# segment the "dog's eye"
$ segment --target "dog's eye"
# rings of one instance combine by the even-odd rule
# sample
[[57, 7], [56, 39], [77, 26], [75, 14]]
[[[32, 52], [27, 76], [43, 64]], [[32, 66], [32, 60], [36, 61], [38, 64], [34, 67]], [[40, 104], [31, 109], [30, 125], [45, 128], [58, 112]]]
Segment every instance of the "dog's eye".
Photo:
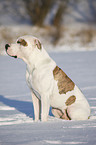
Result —
[[20, 44], [24, 46], [28, 46], [27, 42], [23, 39]]
[[18, 39], [17, 43], [21, 43]]
[[21, 39], [17, 41], [17, 43], [24, 46], [28, 46], [27, 42], [23, 39]]

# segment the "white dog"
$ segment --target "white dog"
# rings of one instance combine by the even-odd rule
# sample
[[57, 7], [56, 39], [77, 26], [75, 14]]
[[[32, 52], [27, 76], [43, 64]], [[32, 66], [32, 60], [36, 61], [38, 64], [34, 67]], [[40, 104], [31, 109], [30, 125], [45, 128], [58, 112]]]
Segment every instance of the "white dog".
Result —
[[84, 96], [79, 89], [74, 83], [56, 64], [49, 56], [42, 46], [40, 41], [36, 38], [30, 35], [19, 37], [15, 44], [6, 44], [5, 47], [7, 54], [11, 56], [16, 58], [20, 58], [27, 64], [26, 77], [27, 82], [32, 94], [33, 103], [34, 107], [35, 121], [38, 121], [40, 116], [40, 105], [41, 107], [41, 120], [43, 121], [47, 121], [50, 106], [52, 106], [52, 112], [54, 116], [62, 119], [71, 120], [86, 120], [89, 118], [90, 114], [90, 107], [87, 101]]

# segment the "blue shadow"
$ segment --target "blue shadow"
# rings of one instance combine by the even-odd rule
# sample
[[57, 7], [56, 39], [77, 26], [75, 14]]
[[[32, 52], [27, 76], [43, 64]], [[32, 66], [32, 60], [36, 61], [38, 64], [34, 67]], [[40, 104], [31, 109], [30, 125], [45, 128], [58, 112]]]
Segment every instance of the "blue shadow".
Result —
[[[6, 105], [12, 107], [13, 107], [17, 110], [25, 114], [31, 118], [35, 119], [34, 118], [34, 112], [33, 103], [32, 102], [22, 101], [9, 99], [4, 97], [5, 96], [0, 95], [0, 102], [1, 102]], [[51, 111], [51, 106], [50, 108], [49, 115], [52, 116], [53, 116], [52, 112]]]

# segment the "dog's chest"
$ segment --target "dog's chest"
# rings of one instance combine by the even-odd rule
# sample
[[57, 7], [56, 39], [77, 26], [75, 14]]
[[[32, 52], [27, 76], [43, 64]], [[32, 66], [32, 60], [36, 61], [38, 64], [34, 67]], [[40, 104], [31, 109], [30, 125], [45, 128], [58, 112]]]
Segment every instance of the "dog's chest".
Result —
[[37, 85], [36, 81], [37, 82], [36, 80], [39, 79], [35, 76], [37, 75], [34, 75], [34, 69], [33, 71], [29, 71], [27, 68], [26, 73], [26, 79], [28, 86], [32, 89], [36, 89]]
[[44, 94], [45, 92], [48, 93], [52, 90], [53, 84], [53, 80], [52, 73], [50, 70], [48, 73], [48, 70], [43, 70], [45, 69], [41, 70], [38, 71], [38, 69], [34, 69], [34, 70], [30, 72], [29, 70], [26, 70], [26, 80], [29, 87], [30, 88], [33, 90], [34, 90], [40, 94], [41, 96], [43, 92]]
[[27, 70], [26, 73], [26, 80], [29, 87], [32, 88], [32, 80], [31, 82], [32, 78], [32, 76]]

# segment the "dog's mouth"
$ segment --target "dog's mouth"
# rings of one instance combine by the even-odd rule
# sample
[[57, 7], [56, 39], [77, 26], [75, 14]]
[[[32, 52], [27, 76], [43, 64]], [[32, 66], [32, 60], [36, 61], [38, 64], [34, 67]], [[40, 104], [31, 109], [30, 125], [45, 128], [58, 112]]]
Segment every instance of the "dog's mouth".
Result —
[[17, 56], [16, 55], [12, 55], [8, 54], [7, 50], [9, 49], [7, 48], [11, 46], [8, 44], [6, 44], [5, 47], [6, 53], [11, 57], [17, 58]]
[[11, 57], [16, 58], [18, 57], [15, 55], [14, 56], [9, 54], [8, 53], [6, 49], [6, 53]]
[[8, 55], [15, 58], [17, 58], [16, 54], [15, 56]]

